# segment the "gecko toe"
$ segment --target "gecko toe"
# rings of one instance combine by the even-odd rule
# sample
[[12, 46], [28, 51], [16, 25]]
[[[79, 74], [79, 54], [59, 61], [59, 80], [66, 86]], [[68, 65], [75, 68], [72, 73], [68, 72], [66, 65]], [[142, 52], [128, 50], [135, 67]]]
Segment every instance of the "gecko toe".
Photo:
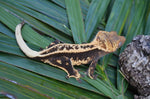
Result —
[[80, 83], [82, 83], [81, 79], [77, 78], [79, 79], [75, 79]]
[[68, 80], [69, 78], [68, 74], [65, 78]]

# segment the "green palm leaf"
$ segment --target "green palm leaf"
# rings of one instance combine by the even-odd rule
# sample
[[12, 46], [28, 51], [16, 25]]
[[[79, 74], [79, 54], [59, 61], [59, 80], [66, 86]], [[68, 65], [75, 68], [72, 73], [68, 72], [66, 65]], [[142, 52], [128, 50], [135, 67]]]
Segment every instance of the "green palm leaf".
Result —
[[[20, 99], [29, 98], [34, 98], [45, 99], [49, 98], [68, 99], [74, 98], [89, 99], [106, 99], [110, 98], [115, 99], [132, 99], [133, 95], [128, 88], [128, 84], [121, 75], [119, 71], [118, 60], [118, 55], [132, 39], [135, 35], [140, 34], [149, 34], [150, 32], [149, 26], [150, 20], [150, 10], [148, 7], [150, 3], [148, 0], [143, 1], [141, 0], [74, 0], [0, 0], [0, 67], [0, 98], [6, 98], [8, 95], [12, 97]], [[82, 78], [82, 83], [77, 82], [74, 78], [66, 79], [66, 73], [63, 71], [47, 64], [30, 59], [24, 55], [18, 46], [16, 42], [14, 34], [15, 28], [17, 24], [24, 20], [26, 23], [22, 30], [22, 34], [24, 39], [27, 43], [29, 47], [35, 50], [39, 50], [40, 48], [44, 48], [56, 39], [60, 40], [66, 43], [75, 43], [90, 42], [97, 32], [97, 31], [101, 29], [109, 31], [117, 31], [119, 35], [123, 35], [126, 36], [126, 42], [124, 46], [114, 54], [111, 54], [106, 56], [98, 62], [96, 74], [97, 73], [101, 79], [97, 78], [95, 81], [87, 77]], [[86, 71], [87, 67], [83, 66], [79, 66], [80, 72], [84, 75], [83, 71]]]

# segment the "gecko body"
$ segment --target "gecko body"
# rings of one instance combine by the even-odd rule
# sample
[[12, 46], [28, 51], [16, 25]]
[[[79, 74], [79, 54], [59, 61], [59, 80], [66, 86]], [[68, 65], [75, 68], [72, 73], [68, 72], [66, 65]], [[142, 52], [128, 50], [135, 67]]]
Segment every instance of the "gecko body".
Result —
[[112, 31], [113, 32], [99, 31], [95, 37], [92, 42], [84, 44], [75, 44], [61, 43], [57, 41], [52, 43], [45, 49], [41, 51], [35, 51], [29, 48], [24, 41], [21, 34], [21, 29], [23, 25], [23, 23], [16, 25], [16, 29], [15, 34], [17, 42], [20, 48], [28, 57], [33, 58], [39, 60], [43, 62], [59, 68], [63, 70], [67, 73], [67, 78], [73, 77], [77, 79], [78, 80], [81, 76], [78, 71], [73, 67], [76, 65], [86, 64], [90, 64], [90, 65], [87, 71], [87, 75], [92, 79], [96, 76], [94, 76], [94, 72], [96, 65], [96, 64], [100, 57], [102, 57], [107, 54], [115, 51], [123, 45], [125, 41], [125, 38], [122, 36], [118, 36], [116, 32]]

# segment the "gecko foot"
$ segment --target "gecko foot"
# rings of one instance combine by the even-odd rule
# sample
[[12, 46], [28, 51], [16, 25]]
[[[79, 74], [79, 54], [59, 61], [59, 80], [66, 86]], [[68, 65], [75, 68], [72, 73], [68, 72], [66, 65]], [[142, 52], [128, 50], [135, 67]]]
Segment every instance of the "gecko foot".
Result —
[[97, 79], [97, 75], [98, 77], [97, 73], [96, 75], [92, 74], [90, 74], [87, 72], [86, 71], [86, 75], [92, 79]]
[[82, 75], [80, 76], [84, 78], [86, 76], [82, 74], [79, 75]]
[[81, 79], [79, 78], [77, 79], [76, 80], [80, 83], [82, 83]]
[[93, 75], [93, 79], [96, 80], [98, 76], [97, 74], [95, 75]]

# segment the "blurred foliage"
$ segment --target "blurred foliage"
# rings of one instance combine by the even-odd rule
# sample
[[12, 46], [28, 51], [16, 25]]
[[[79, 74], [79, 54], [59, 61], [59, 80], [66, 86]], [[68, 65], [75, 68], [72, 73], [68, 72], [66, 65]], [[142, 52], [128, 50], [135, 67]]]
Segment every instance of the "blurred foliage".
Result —
[[[30, 98], [45, 99], [49, 98], [68, 99], [74, 98], [87, 99], [133, 99], [133, 94], [128, 88], [128, 84], [122, 76], [119, 71], [118, 58], [119, 52], [120, 54], [135, 35], [141, 34], [150, 35], [150, 1], [148, 0], [0, 0], [0, 98], [6, 98], [6, 97], [14, 99], [16, 98], [21, 99]], [[65, 79], [66, 73], [63, 71], [47, 64], [30, 59], [24, 55], [17, 45], [14, 34], [15, 28], [17, 24], [21, 23], [23, 19], [27, 24], [23, 27], [22, 32], [23, 37], [27, 43], [31, 48], [35, 50], [39, 50], [39, 48], [44, 48], [56, 39], [66, 43], [77, 43], [90, 42], [99, 30], [113, 31], [117, 31], [118, 34], [126, 37], [126, 41], [122, 48], [121, 48], [114, 53], [104, 56], [106, 57], [101, 58], [97, 65], [96, 75], [97, 73], [99, 77], [95, 80], [90, 79], [86, 76], [82, 78], [82, 83], [77, 82], [74, 78], [70, 78], [69, 80]], [[80, 66], [76, 68], [78, 68], [83, 75], [87, 68], [86, 66]]]

